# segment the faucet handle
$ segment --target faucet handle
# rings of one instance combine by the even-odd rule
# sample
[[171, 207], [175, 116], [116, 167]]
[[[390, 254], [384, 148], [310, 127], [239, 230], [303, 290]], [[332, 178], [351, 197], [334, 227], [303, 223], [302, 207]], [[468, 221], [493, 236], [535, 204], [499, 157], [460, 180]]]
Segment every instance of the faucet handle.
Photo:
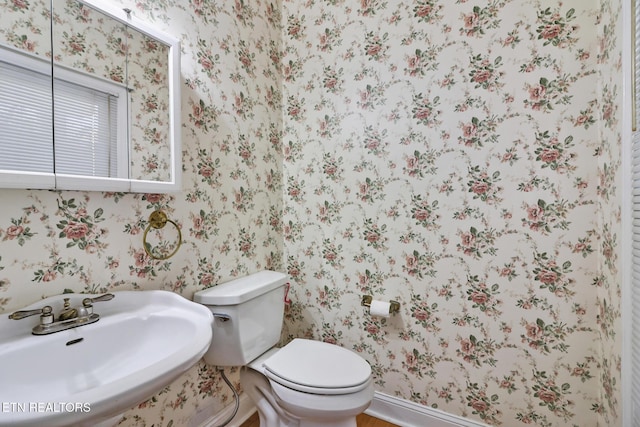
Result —
[[92, 306], [93, 303], [98, 302], [103, 302], [108, 301], [114, 298], [115, 297], [112, 293], [108, 293], [94, 298], [84, 298], [82, 302], [83, 306], [87, 308]]
[[93, 303], [97, 302], [101, 302], [108, 301], [114, 298], [115, 297], [112, 293], [108, 293], [94, 298], [87, 298], [83, 299], [82, 303], [83, 309], [84, 307], [86, 315], [91, 315], [93, 312]]
[[17, 311], [9, 315], [9, 318], [13, 320], [18, 320], [35, 315], [41, 315], [41, 319], [43, 323], [52, 323], [53, 321], [52, 307], [48, 305], [40, 309], [30, 310], [25, 310]]
[[52, 312], [52, 307], [47, 305], [48, 306], [46, 306], [42, 308], [42, 312], [40, 316], [40, 324], [43, 325], [48, 325], [54, 322], [54, 316]]

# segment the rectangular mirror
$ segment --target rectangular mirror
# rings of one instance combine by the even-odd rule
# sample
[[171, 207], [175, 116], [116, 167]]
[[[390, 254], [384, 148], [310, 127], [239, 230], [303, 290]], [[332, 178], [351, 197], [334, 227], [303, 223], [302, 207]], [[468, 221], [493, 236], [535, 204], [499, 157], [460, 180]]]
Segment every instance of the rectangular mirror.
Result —
[[[133, 18], [129, 11], [117, 9], [98, 0], [54, 0], [49, 11], [46, 4], [28, 4], [12, 12], [9, 20], [4, 14], [0, 21], [0, 29], [5, 30], [1, 56], [26, 56], [29, 60], [20, 62], [18, 70], [38, 73], [42, 86], [49, 85], [49, 131], [47, 150], [37, 151], [49, 161], [49, 169], [30, 170], [8, 160], [0, 160], [0, 186], [8, 187], [135, 192], [163, 192], [179, 190], [181, 168], [179, 131], [179, 45], [177, 40], [160, 33]], [[29, 134], [33, 127], [9, 122], [2, 146], [13, 146], [21, 157], [29, 159], [33, 150], [25, 143], [31, 138], [42, 142], [46, 139]], [[9, 40], [24, 40], [19, 31], [31, 31], [35, 22], [43, 29], [52, 22], [49, 42], [43, 37], [41, 43], [50, 46], [40, 54], [26, 53]], [[0, 95], [0, 109], [13, 109], [15, 118], [33, 116], [33, 102], [19, 110], [16, 105], [6, 104]], [[0, 94], [11, 92], [14, 88], [5, 83], [5, 74], [10, 72], [0, 68]], [[27, 187], [21, 178], [35, 175]], [[41, 117], [48, 115], [42, 108], [37, 115]], [[8, 162], [17, 166], [10, 168], [5, 167]], [[8, 29], [15, 34], [9, 38]], [[49, 72], [38, 72], [39, 67]]]

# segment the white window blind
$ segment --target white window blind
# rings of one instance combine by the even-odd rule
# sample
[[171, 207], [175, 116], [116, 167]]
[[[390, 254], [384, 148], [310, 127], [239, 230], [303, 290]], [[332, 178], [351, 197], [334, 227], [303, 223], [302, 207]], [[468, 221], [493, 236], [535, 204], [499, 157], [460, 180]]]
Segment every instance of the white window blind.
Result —
[[53, 68], [53, 80], [51, 65], [48, 59], [0, 46], [0, 170], [55, 174], [59, 177], [74, 176], [127, 179], [129, 170], [128, 159], [128, 142], [127, 89], [122, 85], [73, 69], [57, 65]]
[[52, 99], [50, 69], [49, 73], [27, 69], [5, 62], [4, 55], [0, 61], [0, 169], [6, 170], [53, 173]]
[[56, 173], [102, 177], [118, 177], [117, 153], [118, 101], [116, 96], [93, 89], [56, 79], [54, 83], [54, 127], [55, 169]]

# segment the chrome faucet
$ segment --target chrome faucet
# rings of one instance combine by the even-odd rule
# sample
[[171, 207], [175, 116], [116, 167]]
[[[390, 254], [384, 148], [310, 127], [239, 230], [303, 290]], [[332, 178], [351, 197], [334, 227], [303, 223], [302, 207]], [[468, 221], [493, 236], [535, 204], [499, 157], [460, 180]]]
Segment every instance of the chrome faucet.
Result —
[[94, 298], [83, 298], [81, 307], [73, 308], [70, 305], [70, 298], [64, 298], [64, 305], [62, 310], [55, 321], [52, 307], [48, 305], [41, 308], [41, 309], [17, 311], [9, 315], [9, 319], [18, 320], [35, 315], [40, 315], [40, 323], [31, 330], [34, 335], [45, 335], [93, 323], [98, 321], [100, 316], [93, 312], [93, 304], [96, 302], [108, 301], [114, 298], [113, 294], [108, 293]]

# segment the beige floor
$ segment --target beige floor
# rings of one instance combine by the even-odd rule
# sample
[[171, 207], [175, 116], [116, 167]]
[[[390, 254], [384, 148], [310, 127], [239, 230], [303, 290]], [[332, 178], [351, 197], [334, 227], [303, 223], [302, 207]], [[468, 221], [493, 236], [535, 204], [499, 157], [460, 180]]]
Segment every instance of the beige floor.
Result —
[[[392, 424], [364, 414], [362, 414], [357, 417], [357, 427], [398, 427], [394, 424]], [[258, 414], [256, 413], [241, 425], [241, 427], [259, 427], [259, 421]]]

